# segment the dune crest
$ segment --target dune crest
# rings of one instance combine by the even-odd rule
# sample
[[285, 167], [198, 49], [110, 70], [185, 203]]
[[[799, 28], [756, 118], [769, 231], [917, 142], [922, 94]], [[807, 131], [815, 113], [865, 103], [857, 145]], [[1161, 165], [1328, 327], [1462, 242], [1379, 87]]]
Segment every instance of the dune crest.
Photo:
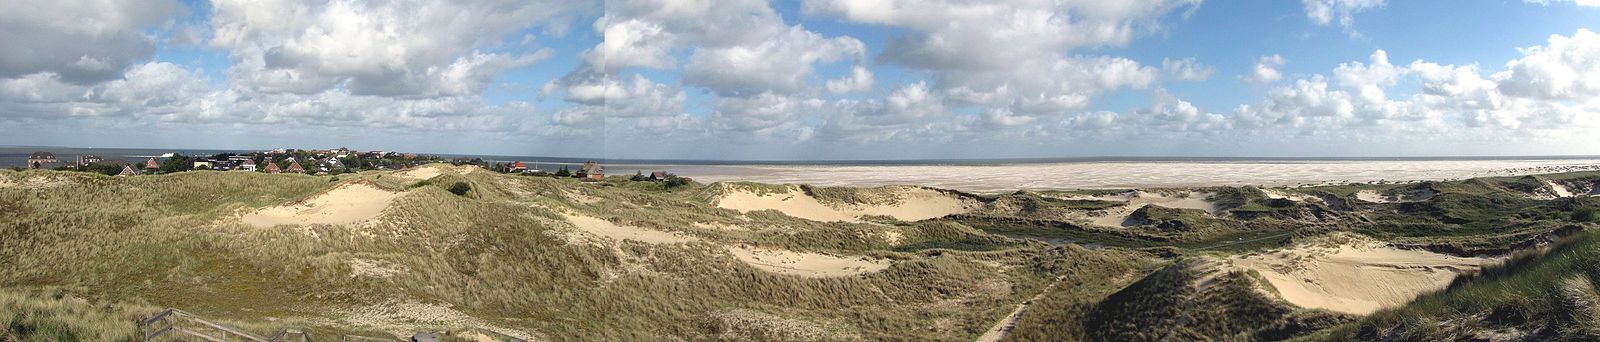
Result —
[[[800, 252], [771, 248], [719, 245], [739, 260], [761, 270], [774, 273], [816, 278], [849, 276], [879, 271], [891, 266], [889, 261], [864, 257], [842, 257], [816, 253]], [[562, 213], [563, 217], [583, 232], [615, 240], [630, 240], [653, 244], [670, 244], [699, 242], [703, 240], [693, 236], [638, 227], [621, 225], [599, 218], [567, 213]]]

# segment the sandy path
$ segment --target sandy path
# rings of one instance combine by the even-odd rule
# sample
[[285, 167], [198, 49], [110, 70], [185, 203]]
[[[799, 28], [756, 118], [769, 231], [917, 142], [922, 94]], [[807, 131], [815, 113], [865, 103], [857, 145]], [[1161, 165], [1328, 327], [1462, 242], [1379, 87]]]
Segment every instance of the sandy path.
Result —
[[340, 225], [352, 224], [371, 220], [379, 215], [403, 194], [384, 190], [367, 183], [355, 182], [340, 185], [321, 194], [300, 202], [262, 209], [242, 216], [241, 220], [245, 223], [259, 227], [269, 227], [281, 225], [310, 225], [317, 224]]
[[1052, 283], [1037, 294], [1028, 300], [1018, 304], [1012, 313], [998, 321], [988, 330], [977, 338], [976, 341], [981, 342], [998, 342], [1012, 331], [1025, 313], [1027, 308], [1041, 299], [1055, 287], [1060, 283], [1060, 277]]
[[1335, 247], [1307, 245], [1255, 255], [1236, 256], [1229, 259], [1235, 266], [1256, 271], [1268, 281], [1286, 301], [1306, 308], [1321, 308], [1339, 312], [1364, 315], [1380, 309], [1401, 305], [1424, 293], [1442, 289], [1460, 274], [1475, 270], [1498, 259], [1457, 257], [1418, 250], [1402, 250], [1373, 241], [1359, 241]]
[[[807, 277], [836, 277], [849, 276], [879, 271], [888, 267], [892, 264], [885, 260], [862, 257], [844, 257], [815, 253], [799, 252], [779, 249], [721, 245], [724, 249], [738, 259], [758, 269], [769, 272]], [[664, 244], [687, 243], [703, 241], [697, 237], [637, 227], [618, 225], [607, 220], [587, 216], [563, 213], [563, 217], [583, 232], [615, 240], [631, 240], [654, 244]]]

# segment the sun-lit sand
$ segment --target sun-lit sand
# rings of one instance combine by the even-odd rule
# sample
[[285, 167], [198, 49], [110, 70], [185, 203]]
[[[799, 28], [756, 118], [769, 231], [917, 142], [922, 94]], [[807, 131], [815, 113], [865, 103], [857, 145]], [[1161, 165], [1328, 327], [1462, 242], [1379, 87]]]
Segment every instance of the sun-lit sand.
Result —
[[[883, 270], [891, 264], [887, 261], [861, 257], [842, 257], [816, 253], [800, 252], [779, 249], [721, 245], [725, 250], [740, 260], [758, 269], [769, 272], [807, 277], [832, 277], [849, 276]], [[564, 217], [582, 232], [618, 241], [629, 240], [653, 244], [668, 244], [698, 242], [703, 240], [692, 236], [630, 226], [619, 225], [603, 219], [580, 215], [564, 213]]]
[[359, 223], [375, 218], [404, 194], [384, 190], [363, 182], [347, 183], [303, 201], [258, 210], [244, 215], [240, 220], [251, 225], [261, 227], [268, 227], [280, 225], [311, 225], [316, 224], [339, 225]]
[[1379, 242], [1355, 238], [1337, 246], [1310, 244], [1258, 254], [1235, 256], [1228, 259], [1238, 267], [1256, 271], [1267, 280], [1286, 301], [1306, 308], [1319, 308], [1354, 314], [1367, 314], [1383, 308], [1394, 307], [1409, 301], [1424, 293], [1444, 289], [1457, 275], [1476, 270], [1499, 259], [1457, 257], [1418, 250], [1408, 250], [1391, 247]]
[[894, 203], [870, 205], [837, 203], [825, 203], [808, 195], [796, 186], [790, 186], [787, 192], [762, 194], [743, 189], [729, 189], [716, 202], [719, 207], [745, 212], [765, 210], [776, 210], [793, 217], [822, 222], [842, 221], [847, 222], [860, 222], [860, 217], [870, 215], [888, 216], [903, 221], [918, 221], [971, 211], [978, 204], [974, 201], [962, 199], [945, 193], [918, 187], [898, 187], [886, 188], [897, 199]]
[[1122, 227], [1129, 216], [1135, 211], [1147, 205], [1153, 205], [1163, 207], [1181, 209], [1198, 209], [1214, 214], [1218, 211], [1217, 206], [1208, 200], [1213, 194], [1193, 191], [1171, 192], [1131, 191], [1123, 194], [1094, 196], [1074, 196], [1062, 197], [1068, 199], [1085, 199], [1126, 202], [1125, 205], [1105, 210], [1105, 215], [1091, 217], [1091, 221], [1096, 225], [1112, 227]]
[[563, 214], [564, 218], [583, 231], [615, 240], [631, 240], [654, 244], [664, 244], [693, 242], [698, 240], [691, 237], [662, 231], [619, 225], [607, 220], [586, 216], [570, 214]]
[[395, 173], [395, 175], [404, 178], [411, 180], [425, 180], [444, 174], [444, 169], [448, 167], [444, 165], [424, 165], [408, 169], [408, 170]]
[[889, 265], [887, 261], [869, 259], [862, 257], [840, 257], [815, 253], [807, 253], [765, 248], [734, 247], [727, 249], [737, 258], [764, 271], [808, 277], [836, 277], [856, 275], [886, 269]]

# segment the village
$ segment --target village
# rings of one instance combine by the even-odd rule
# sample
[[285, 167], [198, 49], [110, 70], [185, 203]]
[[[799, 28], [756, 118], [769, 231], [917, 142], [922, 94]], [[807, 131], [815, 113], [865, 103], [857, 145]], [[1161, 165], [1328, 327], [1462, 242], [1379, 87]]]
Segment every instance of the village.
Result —
[[[406, 170], [427, 164], [442, 163], [477, 166], [494, 172], [562, 178], [575, 178], [585, 182], [599, 182], [606, 179], [605, 169], [599, 162], [587, 161], [574, 170], [563, 164], [553, 171], [542, 170], [536, 161], [531, 168], [528, 162], [518, 161], [492, 163], [479, 158], [456, 158], [447, 160], [435, 155], [374, 150], [364, 152], [341, 147], [337, 149], [312, 150], [296, 149], [279, 149], [251, 152], [227, 152], [210, 155], [187, 156], [175, 153], [149, 157], [142, 162], [84, 154], [68, 160], [59, 159], [54, 153], [47, 151], [32, 152], [26, 162], [26, 169], [41, 169], [88, 172], [122, 177], [196, 171], [227, 171], [321, 175], [334, 175], [371, 170]], [[680, 185], [692, 180], [663, 171], [653, 171], [647, 174], [638, 170], [633, 176], [626, 178], [631, 181], [654, 181]]]

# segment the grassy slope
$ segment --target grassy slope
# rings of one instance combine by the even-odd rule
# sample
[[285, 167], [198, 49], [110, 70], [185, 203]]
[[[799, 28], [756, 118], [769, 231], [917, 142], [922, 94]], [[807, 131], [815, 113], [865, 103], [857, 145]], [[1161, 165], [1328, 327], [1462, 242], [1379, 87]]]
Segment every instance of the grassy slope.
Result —
[[[0, 207], [13, 214], [0, 217], [0, 287], [21, 291], [50, 287], [97, 302], [136, 304], [146, 309], [172, 306], [223, 320], [263, 323], [266, 317], [293, 318], [319, 332], [375, 335], [382, 332], [341, 323], [345, 312], [388, 301], [414, 301], [451, 307], [496, 325], [536, 331], [557, 339], [577, 337], [622, 340], [789, 335], [751, 329], [728, 318], [730, 313], [773, 313], [827, 333], [807, 336], [816, 339], [880, 339], [965, 340], [979, 334], [1014, 305], [1042, 289], [1055, 271], [1035, 266], [1049, 260], [1050, 247], [991, 236], [964, 226], [933, 222], [891, 224], [903, 233], [909, 247], [888, 245], [874, 233], [884, 228], [863, 224], [817, 223], [769, 213], [748, 214], [748, 221], [693, 197], [700, 188], [665, 189], [656, 184], [617, 182], [596, 185], [567, 180], [476, 173], [442, 176], [420, 186], [378, 173], [332, 177], [205, 172], [125, 178], [38, 171], [6, 172], [0, 175], [23, 185], [30, 179], [53, 179], [50, 185], [0, 193]], [[236, 212], [298, 200], [358, 177], [393, 190], [410, 189], [376, 224], [364, 227], [325, 226], [257, 228], [232, 220]], [[901, 260], [889, 269], [857, 277], [810, 279], [761, 272], [725, 254], [712, 242], [776, 247], [802, 251], [873, 255]], [[652, 245], [630, 242], [610, 246], [569, 243], [565, 236], [568, 228], [554, 207], [637, 226], [683, 232], [710, 242], [675, 245]], [[406, 271], [388, 279], [351, 276], [350, 257], [399, 265]], [[694, 222], [740, 225], [753, 230], [729, 231], [694, 228]], [[463, 198], [443, 190], [456, 182], [470, 182], [474, 190]], [[931, 248], [951, 245], [971, 246], [972, 252]]]
[[[445, 305], [497, 325], [537, 331], [556, 339], [578, 337], [621, 340], [689, 339], [964, 340], [977, 335], [1014, 306], [1059, 279], [1059, 283], [1032, 305], [1010, 338], [1020, 340], [1204, 338], [1273, 339], [1316, 333], [1336, 337], [1455, 335], [1392, 335], [1419, 322], [1395, 317], [1434, 317], [1441, 322], [1459, 322], [1463, 314], [1502, 301], [1541, 317], [1578, 311], [1537, 311], [1560, 301], [1531, 298], [1529, 293], [1588, 293], [1573, 277], [1540, 276], [1530, 285], [1465, 285], [1479, 295], [1440, 295], [1336, 329], [1324, 330], [1333, 320], [1291, 309], [1248, 290], [1260, 282], [1243, 274], [1218, 274], [1216, 285], [1194, 290], [1190, 254], [1226, 254], [1286, 245], [1298, 237], [1343, 229], [1402, 244], [1457, 254], [1494, 254], [1587, 227], [1600, 203], [1591, 198], [1533, 199], [1546, 179], [1577, 187], [1600, 178], [1599, 172], [1404, 184], [1348, 185], [1281, 190], [1341, 201], [1342, 205], [1271, 200], [1253, 188], [1212, 188], [1227, 209], [1217, 216], [1195, 211], [1150, 209], [1138, 213], [1147, 225], [1107, 230], [1054, 219], [1063, 212], [1103, 210], [1114, 202], [1054, 199], [1029, 192], [984, 199], [1021, 208], [1017, 213], [972, 215], [912, 223], [888, 219], [859, 224], [811, 222], [768, 211], [742, 215], [709, 205], [708, 199], [729, 186], [783, 192], [778, 186], [740, 183], [667, 189], [657, 183], [610, 181], [598, 184], [477, 172], [414, 183], [377, 173], [329, 177], [202, 172], [148, 177], [118, 178], [68, 173], [0, 171], [8, 183], [26, 190], [0, 192], [0, 225], [0, 286], [16, 305], [81, 317], [90, 330], [123, 330], [113, 318], [171, 305], [267, 331], [275, 327], [249, 325], [270, 316], [333, 333], [376, 334], [338, 321], [351, 308], [397, 300]], [[377, 224], [359, 228], [331, 226], [256, 228], [229, 219], [238, 211], [298, 200], [358, 177], [391, 190], [410, 191]], [[813, 252], [868, 255], [900, 260], [888, 270], [857, 277], [810, 279], [764, 273], [721, 253], [717, 244], [744, 244]], [[617, 245], [574, 244], [564, 238], [568, 229], [556, 210], [565, 210], [625, 224], [688, 234], [707, 242], [665, 246], [630, 242]], [[351, 257], [391, 263], [407, 270], [392, 278], [352, 277]], [[1431, 200], [1413, 203], [1365, 203], [1354, 198], [1360, 190], [1399, 195], [1423, 189], [1438, 193]], [[863, 189], [805, 188], [830, 201], [871, 203], [879, 199]], [[1009, 235], [1111, 247], [1095, 250], [1015, 240]], [[59, 308], [56, 298], [84, 298], [102, 311]], [[443, 189], [459, 181], [473, 185], [467, 196], [454, 196]], [[900, 231], [906, 242], [893, 246], [880, 238], [883, 230]], [[1182, 304], [1194, 312], [1164, 312], [1160, 299]], [[696, 223], [741, 226], [748, 230], [702, 229]], [[17, 326], [62, 326], [37, 319]], [[1151, 327], [1164, 327], [1171, 335], [1150, 335]]]

